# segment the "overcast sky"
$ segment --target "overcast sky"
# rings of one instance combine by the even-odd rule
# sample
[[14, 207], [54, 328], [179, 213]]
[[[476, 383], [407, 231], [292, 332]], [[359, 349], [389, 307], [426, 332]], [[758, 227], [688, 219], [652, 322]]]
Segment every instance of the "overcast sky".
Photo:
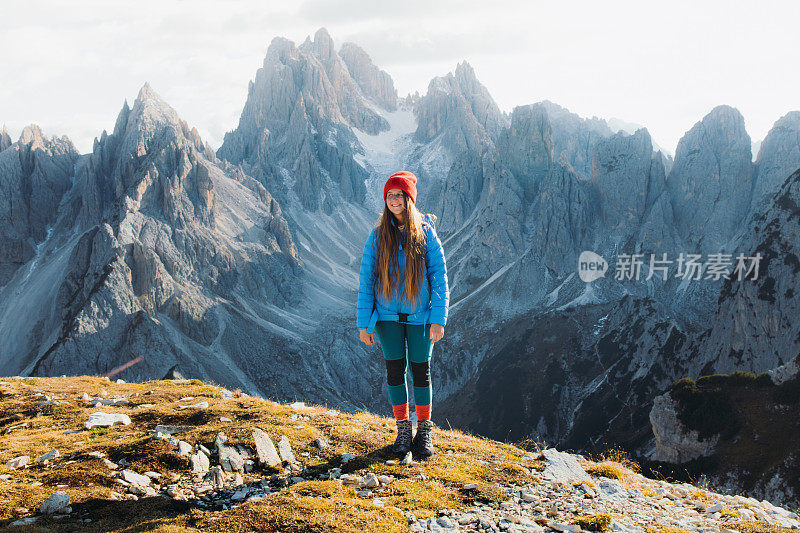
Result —
[[467, 60], [503, 110], [549, 99], [585, 117], [617, 118], [646, 126], [657, 143], [673, 153], [679, 138], [717, 104], [728, 104], [741, 110], [753, 141], [761, 140], [777, 119], [789, 111], [800, 109], [800, 2], [671, 1], [667, 2], [602, 2], [406, 0], [402, 2], [312, 0], [300, 2], [169, 0], [126, 2], [99, 0], [69, 2], [32, 0], [4, 4], [0, 19], [0, 120], [15, 141], [26, 124], [38, 123], [47, 135], [68, 135], [83, 154], [104, 129], [110, 130], [125, 98], [131, 104], [145, 81], [216, 149], [225, 132], [235, 128], [244, 103], [248, 84], [263, 61], [270, 40], [279, 35], [300, 43], [322, 26], [328, 29], [338, 49], [344, 41], [355, 41], [394, 79], [400, 97], [414, 91], [425, 92], [431, 78], [454, 70], [458, 61]]

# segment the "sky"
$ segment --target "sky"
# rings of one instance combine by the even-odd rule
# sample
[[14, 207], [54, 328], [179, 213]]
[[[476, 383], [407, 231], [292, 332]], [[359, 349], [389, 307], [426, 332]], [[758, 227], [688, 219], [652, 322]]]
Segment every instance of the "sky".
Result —
[[37, 123], [47, 136], [67, 135], [82, 154], [91, 151], [94, 138], [111, 129], [125, 99], [131, 104], [145, 81], [216, 149], [220, 146], [225, 132], [236, 128], [246, 97], [248, 81], [253, 79], [274, 36], [286, 37], [298, 44], [325, 26], [338, 49], [347, 40], [362, 46], [376, 64], [391, 75], [400, 96], [416, 91], [424, 94], [431, 79], [452, 72], [460, 61], [468, 61], [503, 111], [548, 99], [584, 117], [616, 118], [647, 127], [655, 142], [673, 154], [680, 137], [719, 103], [733, 106], [743, 114], [750, 138], [760, 142], [778, 118], [800, 106], [800, 35], [795, 26], [800, 17], [799, 2], [673, 1], [610, 1], [602, 2], [406, 0], [402, 2], [307, 0], [298, 2], [169, 0], [131, 2], [96, 0], [70, 2], [33, 0], [5, 4], [0, 19], [0, 128], [4, 123], [15, 142], [26, 124]]

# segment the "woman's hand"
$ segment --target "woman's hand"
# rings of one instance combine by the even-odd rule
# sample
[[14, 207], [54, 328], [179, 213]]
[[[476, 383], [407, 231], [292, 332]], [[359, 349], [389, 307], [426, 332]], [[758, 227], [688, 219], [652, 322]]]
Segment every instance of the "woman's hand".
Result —
[[434, 343], [442, 339], [444, 335], [444, 326], [439, 324], [432, 323], [430, 327], [430, 334], [431, 342]]
[[372, 345], [374, 342], [374, 334], [368, 333], [366, 328], [361, 328], [360, 331], [360, 340], [363, 342], [368, 345]]

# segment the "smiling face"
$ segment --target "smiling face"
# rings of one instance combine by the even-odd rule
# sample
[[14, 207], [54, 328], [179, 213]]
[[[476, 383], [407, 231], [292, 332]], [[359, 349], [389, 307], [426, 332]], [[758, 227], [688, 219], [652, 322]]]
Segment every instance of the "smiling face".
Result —
[[386, 204], [389, 209], [399, 221], [404, 220], [405, 202], [404, 192], [398, 188], [394, 188], [387, 191]]

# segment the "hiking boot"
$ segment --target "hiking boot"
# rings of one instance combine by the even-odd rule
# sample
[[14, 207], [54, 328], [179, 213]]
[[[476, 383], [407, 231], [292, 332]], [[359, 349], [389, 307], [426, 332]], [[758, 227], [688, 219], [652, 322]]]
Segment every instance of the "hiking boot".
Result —
[[398, 434], [393, 446], [393, 452], [399, 455], [404, 455], [410, 452], [412, 440], [412, 422], [408, 419], [396, 421]]
[[430, 420], [423, 420], [418, 422], [417, 431], [412, 443], [412, 451], [414, 455], [424, 457], [431, 456], [434, 452], [431, 431], [435, 424]]

